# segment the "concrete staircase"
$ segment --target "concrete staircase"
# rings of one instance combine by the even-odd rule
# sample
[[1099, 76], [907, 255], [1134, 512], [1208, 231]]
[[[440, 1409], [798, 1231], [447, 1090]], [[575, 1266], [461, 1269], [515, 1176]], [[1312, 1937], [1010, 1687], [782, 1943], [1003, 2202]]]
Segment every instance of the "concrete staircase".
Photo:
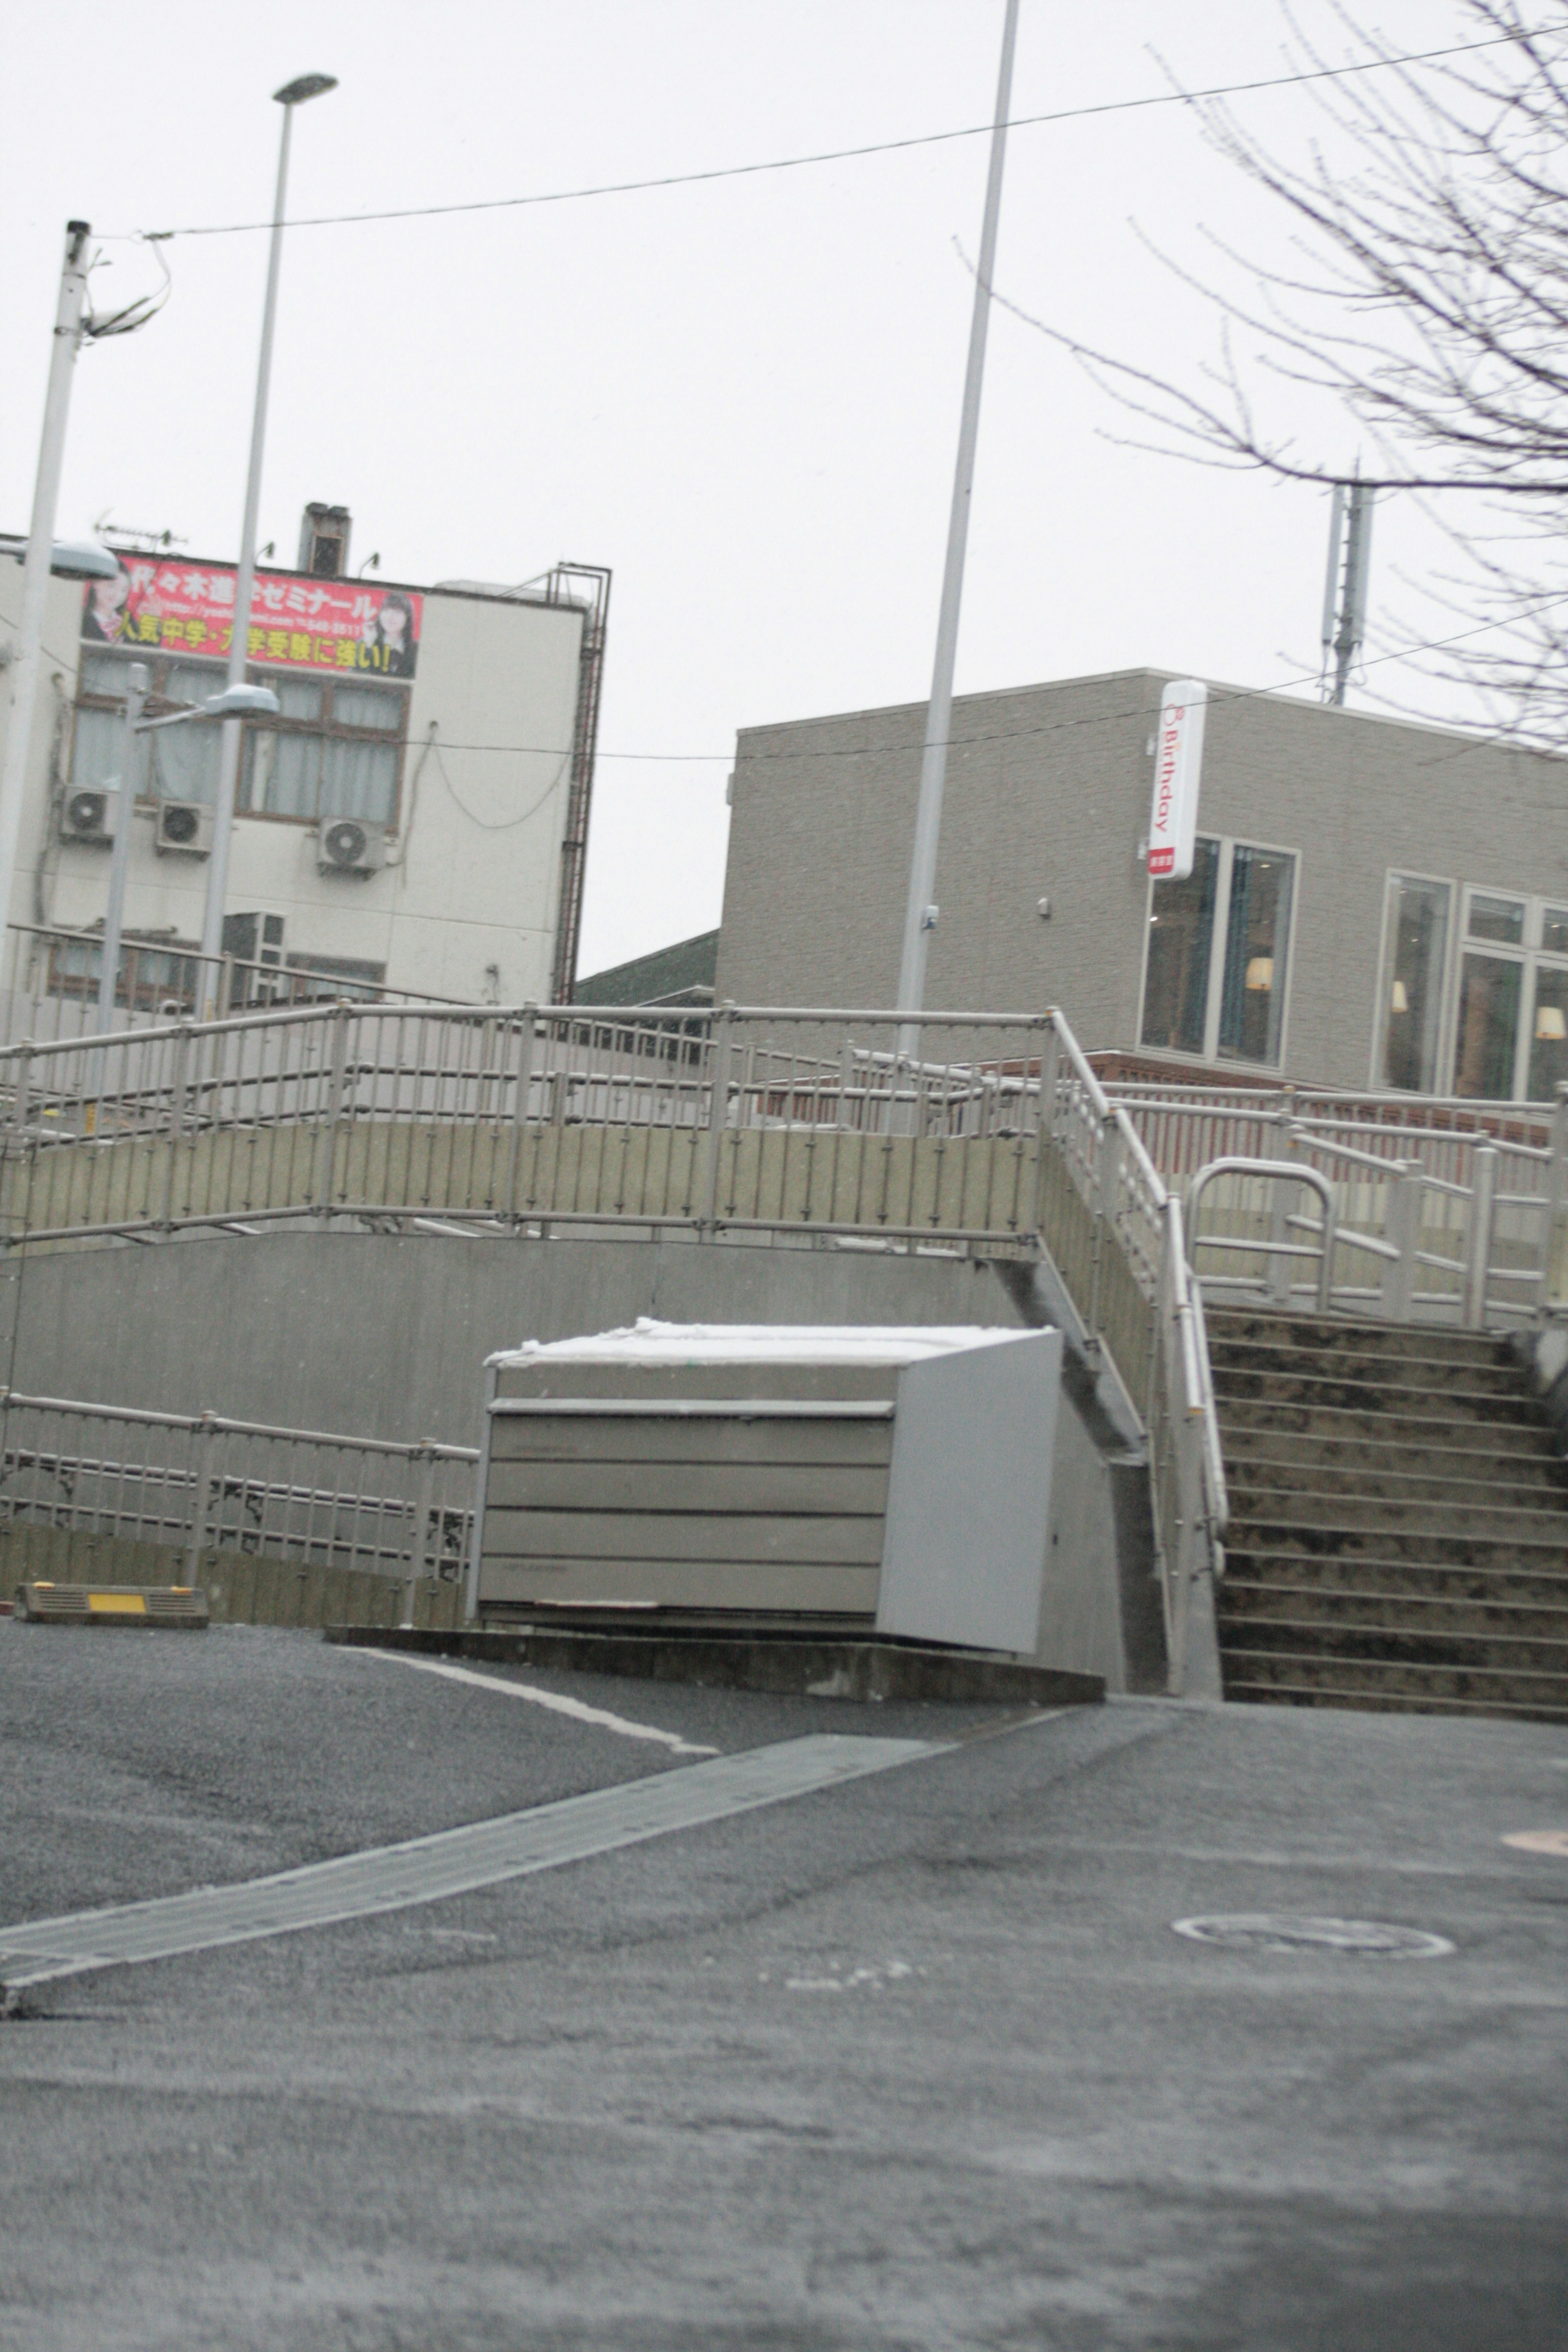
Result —
[[1226, 1697], [1279, 1704], [1516, 1717], [1568, 1723], [1568, 1474], [1507, 1342], [1486, 1335], [1301, 1315], [1212, 1311], [1206, 1318], [1230, 1503], [1226, 1575], [1216, 1597]]

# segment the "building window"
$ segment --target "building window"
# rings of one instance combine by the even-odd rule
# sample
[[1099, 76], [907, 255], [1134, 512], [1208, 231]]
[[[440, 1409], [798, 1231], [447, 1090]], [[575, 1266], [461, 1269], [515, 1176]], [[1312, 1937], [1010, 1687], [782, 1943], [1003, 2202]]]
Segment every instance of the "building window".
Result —
[[1142, 1045], [1210, 1060], [1224, 1059], [1276, 1066], [1281, 1059], [1296, 862], [1291, 853], [1224, 839], [1198, 838], [1192, 874], [1185, 881], [1152, 883], [1141, 1035]]
[[[1461, 890], [1446, 880], [1395, 875], [1389, 877], [1381, 1028], [1373, 1060], [1374, 1082], [1397, 1090], [1488, 1101], [1552, 1101], [1558, 1085], [1568, 1081], [1568, 908], [1524, 895], [1477, 889]], [[1448, 983], [1448, 1035], [1443, 1045], [1445, 992], [1451, 911], [1457, 896], [1462, 903], [1456, 972]]]
[[[271, 687], [282, 705], [279, 716], [246, 721], [237, 806], [243, 812], [310, 824], [349, 817], [395, 826], [407, 721], [409, 690], [398, 687], [252, 668], [250, 678]], [[74, 786], [100, 786], [118, 774], [123, 749], [123, 655], [84, 655], [79, 683], [72, 773]], [[150, 777], [143, 785], [153, 797], [213, 804], [216, 799], [222, 730], [209, 723], [157, 730], [143, 740], [152, 746]], [[148, 715], [201, 701], [224, 685], [224, 665], [153, 657]]]
[[1382, 1009], [1383, 1027], [1377, 1065], [1379, 1084], [1389, 1088], [1431, 1095], [1436, 1087], [1451, 893], [1448, 883], [1394, 874], [1388, 884], [1386, 982]]

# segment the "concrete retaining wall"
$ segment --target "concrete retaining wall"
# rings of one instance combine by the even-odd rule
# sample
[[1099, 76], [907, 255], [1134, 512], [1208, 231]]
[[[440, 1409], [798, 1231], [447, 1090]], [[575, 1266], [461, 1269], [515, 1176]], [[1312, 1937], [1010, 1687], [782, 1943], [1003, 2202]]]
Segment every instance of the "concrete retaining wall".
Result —
[[[647, 1314], [676, 1321], [973, 1324], [1016, 1328], [1026, 1318], [990, 1265], [953, 1257], [850, 1249], [637, 1241], [384, 1235], [329, 1230], [167, 1241], [12, 1259], [0, 1272], [0, 1363], [17, 1390], [195, 1414], [205, 1407], [236, 1417], [388, 1438], [479, 1443], [482, 1359], [501, 1347], [610, 1328]], [[1109, 1689], [1163, 1688], [1163, 1663], [1147, 1639], [1151, 1593], [1146, 1482], [1069, 1390], [1058, 1424], [1053, 1522], [1038, 1655], [1042, 1663], [1103, 1676]]]

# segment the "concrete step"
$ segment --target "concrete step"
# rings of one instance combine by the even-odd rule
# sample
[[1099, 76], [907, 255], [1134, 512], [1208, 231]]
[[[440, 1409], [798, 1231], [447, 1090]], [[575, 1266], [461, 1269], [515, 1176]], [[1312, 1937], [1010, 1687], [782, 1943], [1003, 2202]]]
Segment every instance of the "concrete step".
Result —
[[1509, 1341], [1493, 1334], [1466, 1331], [1444, 1325], [1352, 1319], [1342, 1316], [1320, 1317], [1295, 1311], [1280, 1312], [1210, 1308], [1205, 1312], [1210, 1340], [1238, 1340], [1308, 1349], [1315, 1352], [1342, 1351], [1376, 1355], [1389, 1360], [1412, 1356], [1488, 1366], [1513, 1362]]
[[1428, 1691], [1403, 1692], [1385, 1687], [1347, 1689], [1327, 1681], [1304, 1685], [1276, 1678], [1256, 1681], [1248, 1678], [1242, 1660], [1233, 1678], [1226, 1676], [1226, 1696], [1232, 1704], [1260, 1704], [1390, 1713], [1459, 1716], [1475, 1719], [1512, 1719], [1568, 1725], [1568, 1706], [1536, 1701], [1515, 1705], [1500, 1699], [1494, 1690], [1477, 1699], [1438, 1696]]
[[1568, 1509], [1568, 1468], [1557, 1455], [1544, 1452], [1511, 1453], [1486, 1444], [1462, 1448], [1426, 1442], [1411, 1444], [1365, 1433], [1360, 1417], [1351, 1417], [1345, 1433], [1336, 1435], [1284, 1429], [1267, 1418], [1249, 1427], [1222, 1421], [1220, 1433], [1228, 1475], [1237, 1480], [1252, 1476], [1270, 1465], [1295, 1473], [1333, 1474], [1361, 1486], [1365, 1479], [1428, 1480], [1492, 1492], [1507, 1486], [1518, 1500], [1527, 1491], [1552, 1498]]
[[1226, 1696], [1264, 1699], [1297, 1693], [1311, 1694], [1305, 1703], [1339, 1703], [1331, 1694], [1354, 1695], [1363, 1703], [1379, 1704], [1390, 1698], [1414, 1701], [1429, 1707], [1440, 1703], [1461, 1703], [1477, 1712], [1525, 1714], [1534, 1718], [1568, 1721], [1568, 1671], [1554, 1673], [1468, 1662], [1436, 1664], [1394, 1656], [1366, 1657], [1252, 1647], [1221, 1650]]
[[1521, 1383], [1496, 1389], [1416, 1386], [1405, 1381], [1365, 1379], [1322, 1370], [1291, 1370], [1228, 1366], [1217, 1358], [1212, 1363], [1215, 1395], [1222, 1412], [1232, 1401], [1356, 1411], [1373, 1415], [1409, 1416], [1468, 1424], [1538, 1425], [1535, 1405]]
[[1279, 1517], [1247, 1517], [1233, 1510], [1226, 1542], [1227, 1558], [1264, 1551], [1296, 1550], [1351, 1559], [1384, 1559], [1439, 1566], [1451, 1564], [1507, 1571], [1560, 1572], [1568, 1568], [1568, 1542], [1521, 1534], [1507, 1538], [1473, 1534], [1450, 1527], [1444, 1531], [1314, 1523], [1292, 1513]]
[[1509, 1508], [1563, 1517], [1568, 1537], [1568, 1489], [1559, 1483], [1518, 1475], [1502, 1465], [1491, 1478], [1481, 1474], [1482, 1465], [1472, 1463], [1470, 1475], [1451, 1475], [1458, 1467], [1450, 1457], [1402, 1456], [1407, 1466], [1398, 1469], [1384, 1464], [1347, 1464], [1260, 1454], [1237, 1456], [1226, 1473], [1232, 1496], [1332, 1492], [1395, 1503], [1426, 1502], [1437, 1507], [1465, 1509]]
[[1406, 1533], [1557, 1542], [1568, 1557], [1568, 1517], [1554, 1498], [1531, 1496], [1523, 1504], [1483, 1487], [1479, 1501], [1434, 1488], [1421, 1481], [1406, 1481], [1403, 1493], [1373, 1492], [1363, 1479], [1347, 1477], [1325, 1487], [1316, 1469], [1310, 1473], [1317, 1485], [1268, 1484], [1257, 1465], [1238, 1465], [1234, 1475], [1226, 1470], [1232, 1525], [1268, 1519], [1306, 1527], [1330, 1526], [1349, 1529], [1386, 1529]]
[[1278, 1433], [1330, 1441], [1347, 1439], [1495, 1459], [1559, 1462], [1551, 1430], [1538, 1419], [1510, 1423], [1486, 1423], [1426, 1414], [1382, 1412], [1370, 1416], [1363, 1408], [1288, 1402], [1217, 1397], [1216, 1412], [1227, 1456], [1234, 1434]]
[[1522, 1369], [1510, 1360], [1491, 1362], [1406, 1353], [1395, 1356], [1375, 1349], [1288, 1346], [1256, 1340], [1216, 1339], [1210, 1334], [1210, 1355], [1216, 1383], [1247, 1371], [1329, 1379], [1434, 1394], [1517, 1396], [1528, 1393]]
[[[1250, 1656], [1275, 1655], [1297, 1662], [1360, 1662], [1445, 1673], [1467, 1668], [1552, 1679], [1560, 1685], [1564, 1702], [1568, 1704], [1568, 1644], [1564, 1641], [1492, 1633], [1472, 1634], [1419, 1633], [1379, 1627], [1338, 1626], [1317, 1621], [1253, 1620], [1237, 1629], [1237, 1647], [1244, 1647]], [[1231, 1645], [1222, 1626], [1221, 1654]]]
[[1295, 1548], [1247, 1549], [1230, 1544], [1226, 1551], [1226, 1571], [1218, 1591], [1222, 1607], [1233, 1585], [1261, 1590], [1276, 1585], [1285, 1590], [1351, 1596], [1372, 1591], [1392, 1596], [1552, 1608], [1568, 1607], [1568, 1560], [1552, 1570], [1394, 1559], [1383, 1556], [1322, 1555]]
[[1278, 1623], [1411, 1634], [1419, 1637], [1507, 1638], [1553, 1643], [1568, 1657], [1568, 1588], [1558, 1606], [1540, 1606], [1506, 1597], [1481, 1601], [1465, 1597], [1424, 1597], [1370, 1588], [1339, 1591], [1270, 1581], [1251, 1583], [1227, 1574], [1217, 1595], [1222, 1642], [1246, 1644], [1252, 1625]]

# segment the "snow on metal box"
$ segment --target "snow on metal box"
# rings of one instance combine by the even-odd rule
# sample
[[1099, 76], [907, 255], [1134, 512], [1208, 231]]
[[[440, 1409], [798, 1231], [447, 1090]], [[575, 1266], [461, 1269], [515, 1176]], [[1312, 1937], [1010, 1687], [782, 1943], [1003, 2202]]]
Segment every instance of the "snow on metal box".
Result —
[[1036, 1647], [1047, 1546], [1061, 1345], [1059, 1334], [952, 1327], [678, 1326], [645, 1319], [626, 1329], [505, 1351], [490, 1359], [484, 1515], [477, 1551], [476, 1607], [510, 1611], [552, 1602], [853, 1617], [889, 1633], [1026, 1654]]

